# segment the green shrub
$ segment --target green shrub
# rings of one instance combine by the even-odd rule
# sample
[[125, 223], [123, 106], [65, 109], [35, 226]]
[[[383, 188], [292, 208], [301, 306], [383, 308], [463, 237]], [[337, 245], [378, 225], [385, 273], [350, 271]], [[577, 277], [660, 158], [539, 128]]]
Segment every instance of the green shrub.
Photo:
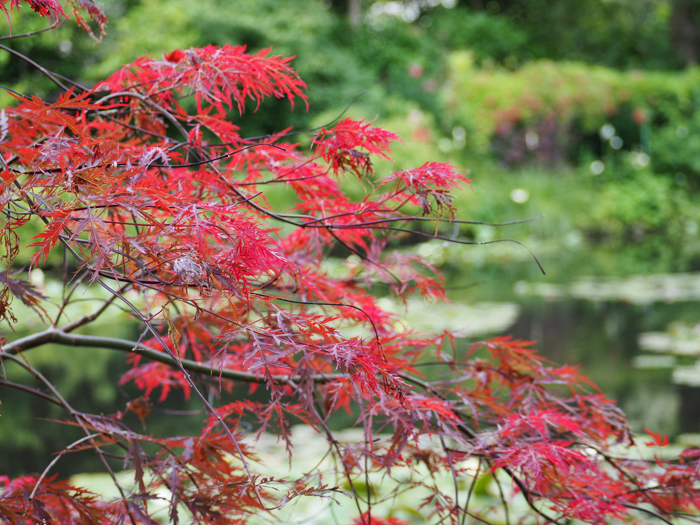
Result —
[[[471, 152], [479, 154], [496, 153], [499, 159], [511, 165], [533, 160], [551, 163], [566, 160], [578, 164], [591, 157], [602, 157], [611, 147], [631, 151], [638, 150], [650, 155], [652, 170], [674, 176], [679, 170], [691, 177], [700, 177], [700, 167], [697, 160], [700, 126], [700, 69], [692, 69], [682, 72], [622, 72], [602, 67], [569, 62], [533, 61], [515, 71], [499, 68], [477, 68], [470, 52], [455, 52], [449, 58], [448, 75], [449, 81], [443, 93], [447, 111], [446, 126], [462, 126], [467, 130], [466, 145]], [[610, 134], [599, 133], [605, 124], [612, 126]]]

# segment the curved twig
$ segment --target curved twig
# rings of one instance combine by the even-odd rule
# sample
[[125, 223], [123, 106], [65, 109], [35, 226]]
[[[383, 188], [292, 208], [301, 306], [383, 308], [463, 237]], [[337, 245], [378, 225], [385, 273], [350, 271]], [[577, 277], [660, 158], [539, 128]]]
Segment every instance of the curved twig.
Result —
[[[186, 359], [174, 358], [169, 355], [142, 344], [127, 340], [109, 337], [91, 336], [68, 333], [61, 329], [51, 328], [4, 345], [0, 351], [0, 361], [4, 356], [13, 355], [46, 344], [58, 344], [67, 346], [101, 348], [117, 350], [124, 352], [133, 352], [152, 360], [173, 366], [180, 364], [186, 370], [200, 374], [218, 375], [228, 379], [264, 384], [267, 380], [264, 376], [242, 371], [216, 367], [212, 363], [208, 364]], [[318, 374], [311, 376], [304, 376], [320, 384], [350, 378], [350, 374], [334, 374], [330, 375]], [[272, 379], [281, 384], [290, 384], [300, 381], [303, 377], [295, 375], [271, 375]]]

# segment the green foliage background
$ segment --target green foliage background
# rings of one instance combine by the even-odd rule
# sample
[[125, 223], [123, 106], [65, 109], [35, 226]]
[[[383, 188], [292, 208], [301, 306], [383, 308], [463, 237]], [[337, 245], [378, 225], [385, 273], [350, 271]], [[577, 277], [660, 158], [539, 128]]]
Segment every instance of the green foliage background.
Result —
[[[424, 2], [425, 10], [411, 11], [412, 2], [362, 1], [363, 17], [358, 25], [347, 17], [348, 2], [340, 0], [105, 0], [110, 21], [104, 41], [98, 46], [70, 21], [57, 30], [4, 43], [54, 71], [88, 87], [144, 54], [157, 57], [174, 49], [211, 44], [247, 45], [250, 51], [272, 47], [272, 54], [296, 56], [293, 65], [308, 85], [309, 110], [280, 101], [268, 100], [259, 110], [231, 116], [251, 137], [290, 127], [305, 129], [329, 123], [351, 104], [348, 115], [371, 120], [401, 135], [406, 143], [395, 145], [395, 163], [379, 163], [379, 171], [420, 165], [429, 160], [448, 161], [472, 170], [475, 190], [457, 196], [459, 218], [486, 221], [514, 220], [546, 213], [547, 220], [509, 230], [508, 235], [539, 247], [551, 242], [561, 247], [571, 240], [608, 249], [625, 268], [650, 272], [660, 260], [666, 269], [700, 267], [697, 251], [700, 211], [695, 204], [700, 181], [700, 71], [691, 65], [671, 36], [681, 0], [524, 0]], [[3, 389], [0, 447], [16, 451], [14, 463], [5, 455], [3, 473], [14, 474], [42, 468], [72, 432], [51, 426], [51, 439], [39, 438], [20, 400], [28, 397]], [[65, 367], [53, 355], [58, 350], [48, 347], [36, 353], [60, 388], [98, 412], [126, 402], [128, 394], [102, 388], [124, 368], [122, 356], [93, 354], [83, 367]], [[27, 95], [56, 96], [52, 82], [24, 61], [0, 51], [0, 83]], [[45, 27], [45, 22], [25, 7], [12, 13], [12, 31], [17, 34]], [[79, 454], [62, 468], [64, 474], [92, 469]], [[471, 240], [490, 240], [495, 233], [481, 227], [466, 233]], [[608, 124], [622, 143], [618, 149], [600, 130]], [[525, 190], [530, 198], [518, 203], [508, 198], [514, 190]], [[149, 422], [149, 432], [169, 423], [165, 417]], [[36, 414], [49, 419], [62, 416], [37, 408]], [[527, 135], [538, 137], [537, 147], [527, 147]], [[50, 261], [57, 272], [62, 260], [58, 253]], [[1, 103], [10, 105], [14, 98], [2, 92]], [[597, 176], [592, 170], [596, 161], [605, 167]], [[391, 15], [398, 5], [405, 10]], [[119, 330], [136, 330], [125, 324]]]

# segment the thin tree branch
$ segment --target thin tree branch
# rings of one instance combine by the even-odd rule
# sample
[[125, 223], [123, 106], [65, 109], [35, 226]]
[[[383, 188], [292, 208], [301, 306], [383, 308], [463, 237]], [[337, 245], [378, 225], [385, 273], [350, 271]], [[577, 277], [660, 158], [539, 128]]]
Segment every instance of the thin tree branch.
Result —
[[[228, 379], [263, 384], [267, 381], [266, 377], [248, 372], [216, 367], [212, 363], [208, 364], [186, 359], [174, 358], [163, 352], [158, 351], [143, 344], [123, 339], [67, 333], [61, 329], [50, 328], [7, 344], [3, 346], [0, 352], [0, 361], [6, 355], [15, 355], [27, 350], [47, 344], [58, 344], [67, 346], [100, 348], [111, 349], [141, 355], [149, 359], [176, 367], [179, 362], [185, 370], [205, 375], [219, 376]], [[316, 383], [322, 384], [349, 378], [350, 374], [317, 374], [308, 377]], [[303, 379], [300, 375], [271, 375], [272, 380], [285, 385], [295, 383]]]
[[37, 69], [65, 91], [68, 91], [69, 88], [64, 84], [51, 72], [39, 64], [29, 58], [23, 54], [17, 51], [5, 46], [0, 43], [0, 49], [3, 49], [28, 63]]

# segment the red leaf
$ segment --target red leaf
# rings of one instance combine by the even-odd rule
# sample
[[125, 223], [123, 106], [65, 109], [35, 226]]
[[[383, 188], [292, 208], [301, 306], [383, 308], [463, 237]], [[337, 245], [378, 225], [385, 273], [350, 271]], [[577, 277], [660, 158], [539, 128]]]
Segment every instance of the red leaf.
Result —
[[667, 434], [663, 434], [663, 436], [659, 433], [653, 431], [646, 428], [644, 428], [645, 432], [652, 438], [652, 443], [647, 443], [646, 446], [655, 446], [664, 447], [669, 445], [669, 440]]

